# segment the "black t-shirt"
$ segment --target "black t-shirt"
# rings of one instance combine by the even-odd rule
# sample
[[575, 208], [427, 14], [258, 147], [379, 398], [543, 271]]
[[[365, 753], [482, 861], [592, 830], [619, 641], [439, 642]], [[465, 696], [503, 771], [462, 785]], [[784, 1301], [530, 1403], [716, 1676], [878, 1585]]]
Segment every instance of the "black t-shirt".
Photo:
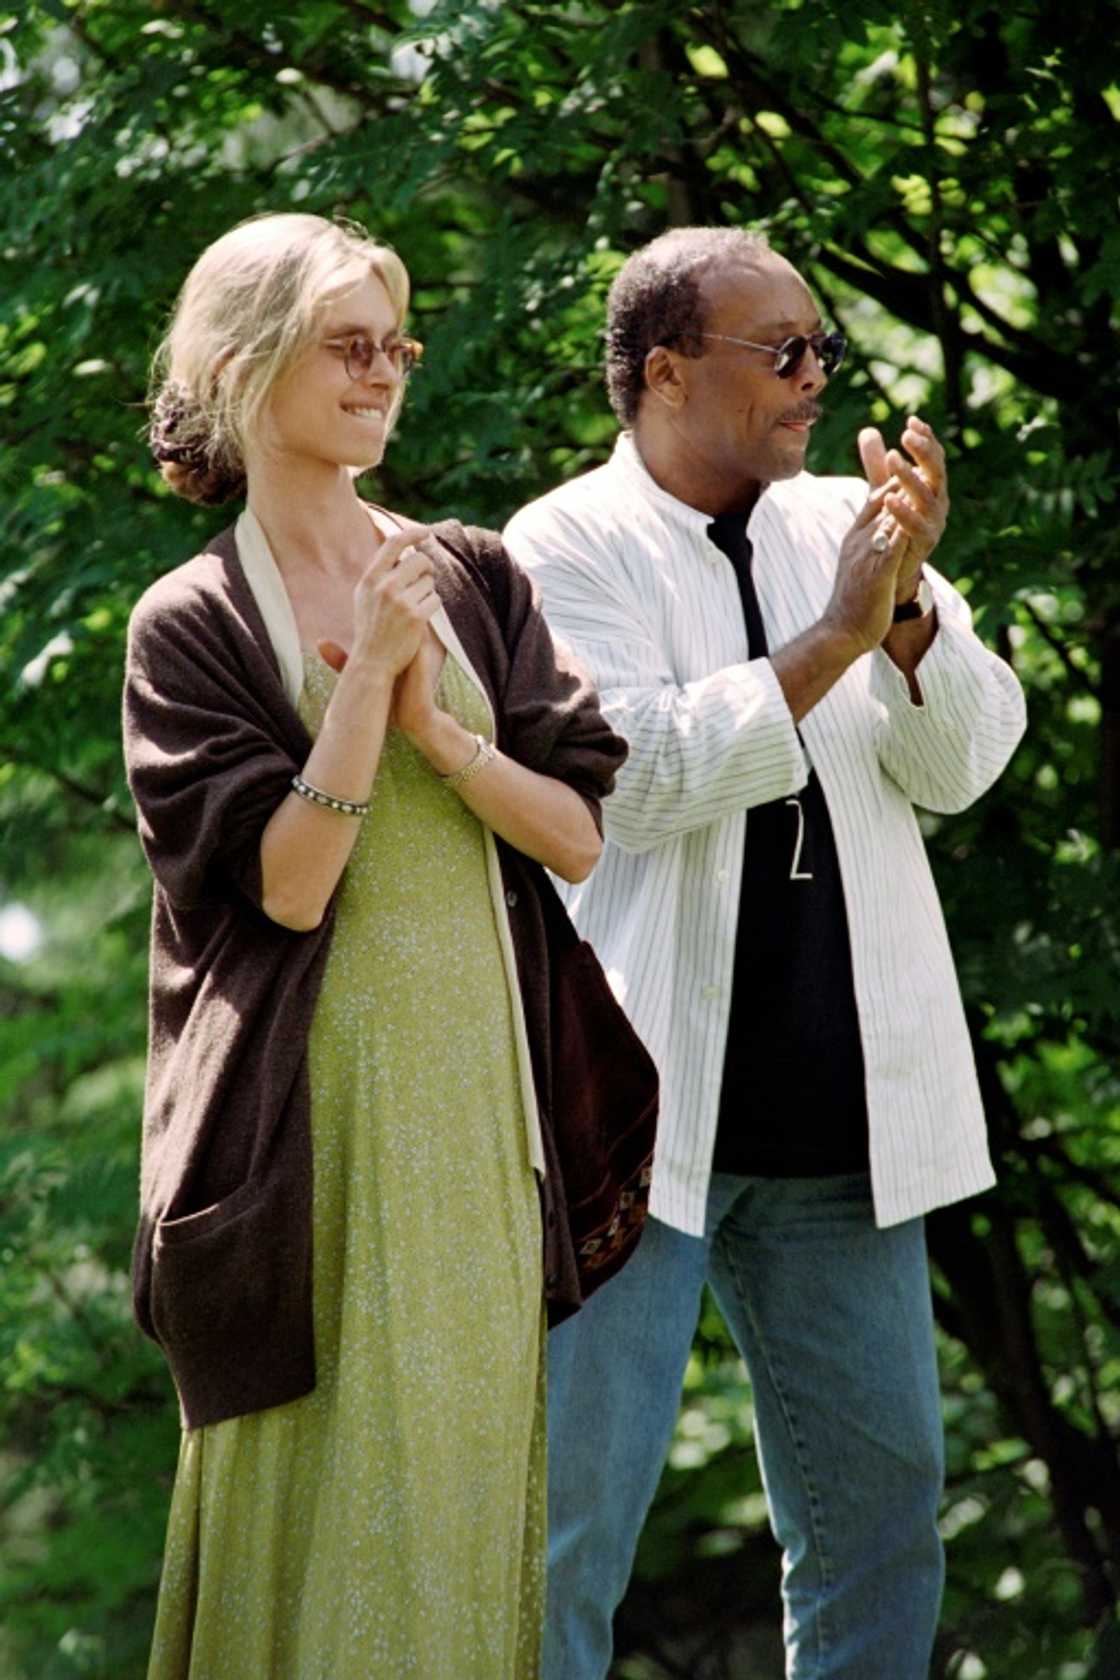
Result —
[[[729, 1027], [713, 1168], [719, 1171], [762, 1176], [812, 1176], [866, 1170], [868, 1151], [864, 1066], [855, 1000], [845, 900], [828, 806], [815, 770], [797, 795], [748, 809]], [[731, 560], [739, 584], [751, 659], [769, 653], [751, 573], [752, 550], [743, 514], [719, 516], [708, 528], [708, 536]]]

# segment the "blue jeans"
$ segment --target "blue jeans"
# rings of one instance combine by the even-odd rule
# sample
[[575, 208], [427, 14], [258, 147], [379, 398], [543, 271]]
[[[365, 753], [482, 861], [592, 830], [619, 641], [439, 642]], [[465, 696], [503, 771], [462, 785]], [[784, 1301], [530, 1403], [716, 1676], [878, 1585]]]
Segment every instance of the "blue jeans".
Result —
[[670, 1444], [704, 1283], [709, 1281], [751, 1377], [757, 1449], [774, 1533], [783, 1550], [784, 1627], [789, 1680], [927, 1680], [943, 1581], [943, 1554], [936, 1523], [943, 1476], [942, 1434], [929, 1279], [922, 1220], [876, 1230], [866, 1174], [808, 1179], [765, 1179], [716, 1174], [711, 1181], [705, 1237], [697, 1239], [652, 1219], [627, 1267], [549, 1337], [549, 1581], [543, 1680], [603, 1680], [610, 1666], [612, 1616], [625, 1591], [641, 1529]]

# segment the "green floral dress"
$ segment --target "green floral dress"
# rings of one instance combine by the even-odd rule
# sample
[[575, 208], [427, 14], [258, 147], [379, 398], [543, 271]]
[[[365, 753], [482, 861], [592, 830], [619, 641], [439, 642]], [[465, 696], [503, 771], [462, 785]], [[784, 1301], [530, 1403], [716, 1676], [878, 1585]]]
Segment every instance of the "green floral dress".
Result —
[[[488, 885], [482, 826], [397, 730], [388, 732], [372, 801], [341, 886], [335, 929], [310, 1041], [314, 1167], [314, 1304], [318, 1381], [313, 1394], [287, 1405], [185, 1433], [172, 1504], [149, 1680], [530, 1680], [538, 1674], [545, 1550], [544, 1346], [539, 1209], [524, 1123], [509, 994]], [[477, 688], [448, 655], [440, 701], [474, 731], [489, 733], [487, 710]], [[301, 713], [313, 734], [321, 724], [335, 676], [316, 656], [307, 655]]]

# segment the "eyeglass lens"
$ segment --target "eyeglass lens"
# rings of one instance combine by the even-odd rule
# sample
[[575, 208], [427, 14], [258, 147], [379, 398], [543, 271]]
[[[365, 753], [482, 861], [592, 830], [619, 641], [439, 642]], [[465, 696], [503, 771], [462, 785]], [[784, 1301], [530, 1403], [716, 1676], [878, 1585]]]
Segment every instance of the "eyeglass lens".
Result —
[[383, 353], [399, 373], [406, 376], [418, 360], [417, 349], [412, 340], [406, 338], [392, 339], [381, 345], [375, 344], [372, 339], [364, 336], [356, 336], [347, 342], [345, 352], [345, 364], [348, 377], [355, 382], [368, 376], [376, 354]]

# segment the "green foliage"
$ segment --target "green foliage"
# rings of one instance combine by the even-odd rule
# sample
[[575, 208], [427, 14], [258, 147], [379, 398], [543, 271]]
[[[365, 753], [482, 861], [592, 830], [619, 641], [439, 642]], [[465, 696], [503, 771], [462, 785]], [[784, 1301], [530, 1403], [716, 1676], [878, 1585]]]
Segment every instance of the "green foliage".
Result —
[[[359, 217], [401, 249], [414, 276], [414, 326], [429, 348], [378, 495], [420, 517], [451, 513], [495, 524], [528, 497], [602, 459], [614, 434], [599, 375], [602, 298], [625, 253], [672, 222], [751, 222], [801, 266], [855, 348], [814, 436], [816, 470], [858, 472], [854, 433], [870, 420], [894, 437], [915, 408], [935, 424], [950, 449], [954, 514], [939, 559], [1029, 688], [1032, 730], [1000, 787], [970, 813], [926, 823], [970, 1012], [1002, 1187], [932, 1221], [950, 1449], [950, 1583], [937, 1674], [962, 1680], [1100, 1680], [1116, 1666], [1118, 1326], [1120, 621], [1116, 182], [1120, 47], [1112, 5], [933, 0], [907, 13], [877, 0], [725, 0], [687, 8], [668, 0], [438, 0], [432, 8], [398, 1], [31, 0], [0, 16], [0, 595], [0, 906], [27, 905], [45, 934], [35, 955], [0, 965], [0, 1416], [2, 1431], [0, 1676], [139, 1676], [176, 1434], [163, 1366], [130, 1328], [124, 1279], [135, 1198], [146, 892], [120, 769], [117, 721], [122, 627], [143, 584], [188, 554], [221, 520], [168, 497], [141, 446], [148, 361], [180, 279], [206, 242], [248, 213], [298, 207]], [[704, 1316], [676, 1447], [620, 1620], [620, 1670], [630, 1676], [775, 1671], [774, 1570], [750, 1454], [748, 1404], [717, 1318]]]
[[[77, 1674], [142, 1673], [176, 1432], [162, 1361], [138, 1336], [130, 1320], [126, 1271], [136, 1196], [136, 1121], [143, 1075], [143, 980], [147, 893], [131, 836], [91, 833], [88, 825], [66, 823], [65, 804], [38, 779], [29, 785], [12, 779], [0, 797], [3, 878], [12, 898], [34, 905], [48, 934], [35, 959], [0, 970], [0, 1102], [5, 1122], [0, 1146], [0, 1414], [3, 1420], [0, 1605], [0, 1673], [66, 1680]], [[39, 843], [25, 845], [30, 823]]]

